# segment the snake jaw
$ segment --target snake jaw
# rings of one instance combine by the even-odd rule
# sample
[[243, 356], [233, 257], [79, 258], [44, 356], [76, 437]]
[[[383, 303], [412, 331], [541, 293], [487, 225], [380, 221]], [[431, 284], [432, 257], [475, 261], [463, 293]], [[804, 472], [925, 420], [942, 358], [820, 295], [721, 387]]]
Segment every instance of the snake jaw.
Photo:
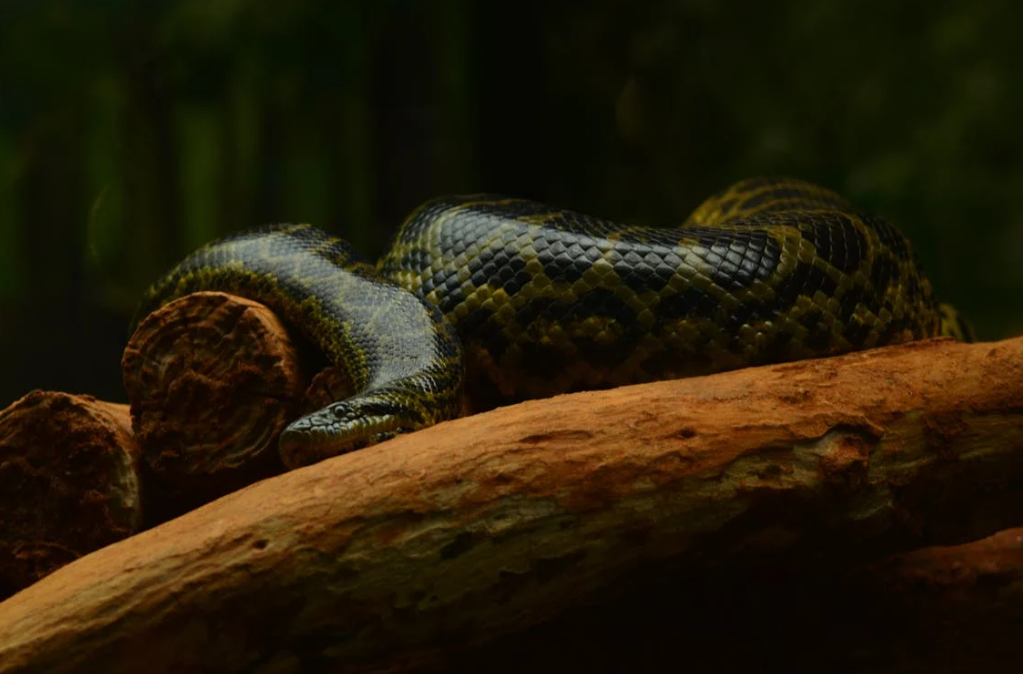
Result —
[[364, 399], [349, 399], [333, 403], [317, 411], [296, 420], [287, 426], [281, 434], [279, 442], [279, 450], [285, 464], [290, 468], [306, 465], [328, 458], [353, 451], [394, 437], [400, 433], [414, 428], [415, 424], [409, 421], [407, 412], [397, 405], [388, 401]]

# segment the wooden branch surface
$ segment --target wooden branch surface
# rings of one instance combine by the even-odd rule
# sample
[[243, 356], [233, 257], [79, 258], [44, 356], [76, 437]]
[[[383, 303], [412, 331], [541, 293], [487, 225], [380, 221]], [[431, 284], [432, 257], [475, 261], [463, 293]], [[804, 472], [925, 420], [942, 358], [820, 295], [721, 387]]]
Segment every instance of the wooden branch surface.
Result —
[[263, 672], [360, 671], [416, 663], [453, 644], [481, 641], [537, 623], [565, 609], [612, 592], [621, 577], [658, 572], [686, 578], [729, 564], [748, 565], [777, 555], [870, 558], [927, 545], [972, 540], [1018, 523], [1023, 502], [1023, 337], [993, 344], [919, 343], [838, 357], [529, 402], [444, 424], [258, 483], [149, 531], [84, 557], [0, 604], [0, 672], [87, 672], [101, 662], [105, 672]]

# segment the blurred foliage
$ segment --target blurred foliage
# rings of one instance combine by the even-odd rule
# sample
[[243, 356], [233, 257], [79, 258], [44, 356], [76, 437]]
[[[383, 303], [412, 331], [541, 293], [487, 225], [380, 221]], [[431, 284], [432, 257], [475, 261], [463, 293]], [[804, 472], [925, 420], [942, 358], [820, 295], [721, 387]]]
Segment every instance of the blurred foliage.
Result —
[[149, 282], [184, 253], [214, 236], [268, 221], [310, 221], [345, 236], [372, 258], [379, 254], [405, 214], [421, 200], [440, 193], [487, 190], [540, 199], [590, 213], [649, 224], [679, 222], [701, 199], [738, 178], [761, 174], [793, 174], [836, 188], [861, 207], [891, 219], [910, 235], [942, 298], [959, 306], [988, 340], [1023, 331], [1023, 140], [1017, 130], [1023, 111], [1023, 84], [1015, 77], [1023, 51], [1017, 36], [1023, 5], [1000, 0], [906, 2], [785, 0], [696, 0], [491, 3], [484, 0], [399, 1], [261, 0], [1, 0], [0, 5], [0, 340], [10, 364], [0, 384], [0, 407], [34, 387], [90, 392], [119, 400], [119, 356], [134, 301]]

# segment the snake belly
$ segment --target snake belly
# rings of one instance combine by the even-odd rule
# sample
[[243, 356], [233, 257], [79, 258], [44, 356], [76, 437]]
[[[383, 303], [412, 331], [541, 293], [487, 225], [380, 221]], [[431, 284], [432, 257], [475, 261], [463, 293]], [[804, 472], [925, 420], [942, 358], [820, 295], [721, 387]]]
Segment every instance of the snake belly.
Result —
[[150, 288], [137, 314], [140, 318], [169, 300], [200, 290], [222, 290], [263, 302], [279, 313], [347, 372], [358, 393], [292, 422], [281, 435], [282, 446], [309, 446], [317, 456], [340, 453], [454, 417], [462, 411], [463, 383], [470, 410], [566, 392], [711, 373], [753, 365], [811, 358], [945, 334], [966, 338], [965, 327], [951, 309], [937, 303], [904, 235], [885, 221], [860, 212], [834, 192], [796, 179], [766, 178], [741, 181], [707, 200], [677, 229], [634, 227], [524, 200], [488, 195], [441, 197], [423, 204], [410, 215], [375, 269], [345, 243], [307, 225], [280, 225], [236, 235], [208, 245], [188, 257]]

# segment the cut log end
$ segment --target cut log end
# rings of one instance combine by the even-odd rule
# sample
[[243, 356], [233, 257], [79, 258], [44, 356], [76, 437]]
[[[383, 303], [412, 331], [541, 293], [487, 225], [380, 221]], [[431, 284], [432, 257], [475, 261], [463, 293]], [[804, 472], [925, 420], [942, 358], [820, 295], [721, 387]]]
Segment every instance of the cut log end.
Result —
[[90, 396], [35, 390], [0, 412], [0, 594], [0, 598], [30, 584], [80, 556], [139, 531], [142, 520], [139, 487], [135, 466], [137, 450], [132, 436], [128, 405], [100, 401]]
[[280, 320], [264, 305], [224, 293], [204, 292], [185, 296], [162, 307], [143, 320], [126, 347], [122, 361], [124, 384], [130, 399], [134, 427], [141, 450], [141, 467], [146, 485], [146, 504], [154, 522], [169, 519], [222, 495], [284, 470], [276, 450], [279, 433], [297, 413], [307, 383], [298, 349]]

